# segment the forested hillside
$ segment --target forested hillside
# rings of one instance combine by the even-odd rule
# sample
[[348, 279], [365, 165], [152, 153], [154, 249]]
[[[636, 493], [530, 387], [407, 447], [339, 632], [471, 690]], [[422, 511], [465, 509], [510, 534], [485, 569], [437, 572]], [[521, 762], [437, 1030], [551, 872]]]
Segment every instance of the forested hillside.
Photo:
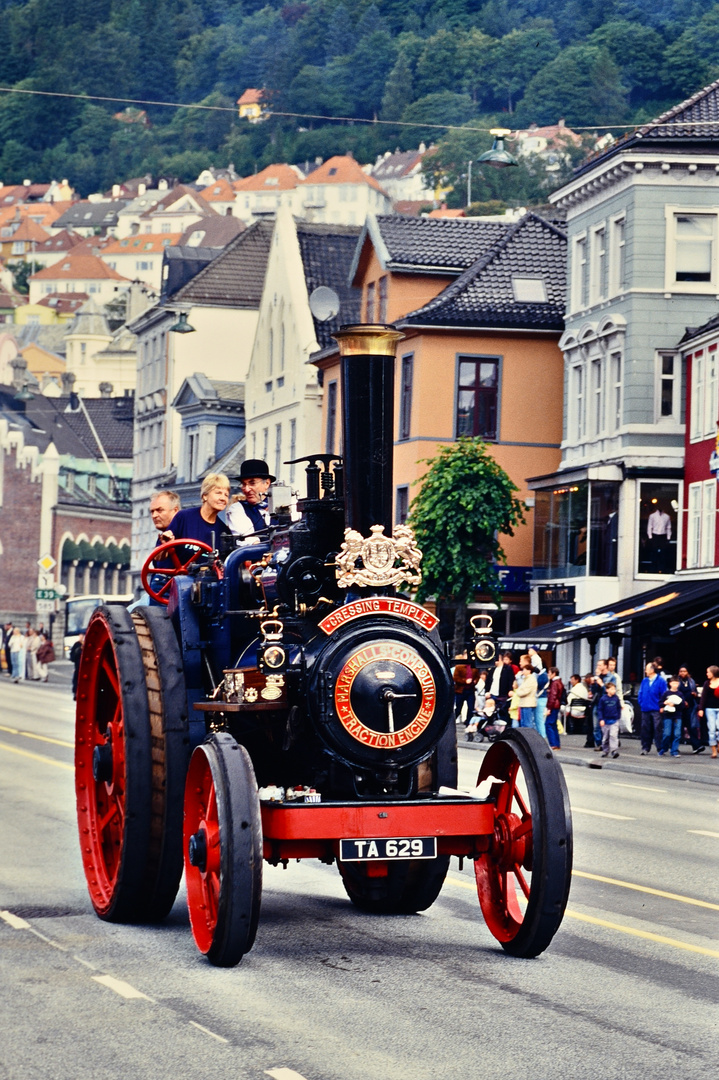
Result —
[[[423, 138], [438, 141], [443, 133], [430, 127], [400, 127], [398, 122], [489, 126], [499, 120], [509, 127], [553, 123], [562, 115], [570, 126], [627, 124], [650, 118], [719, 75], [719, 4], [708, 0], [423, 0], [306, 0], [299, 2], [276, 0], [0, 0], [0, 85], [18, 89], [224, 106], [227, 112], [146, 106], [148, 123], [122, 123], [113, 117], [124, 105], [21, 94], [0, 94], [0, 181], [67, 176], [83, 194], [106, 187], [116, 179], [149, 171], [192, 180], [205, 164], [233, 165], [244, 175], [276, 159], [297, 162], [352, 150], [361, 161], [389, 148], [415, 146]], [[391, 125], [327, 123], [320, 119], [277, 116], [257, 126], [235, 118], [235, 100], [248, 87], [264, 87], [276, 112], [391, 120]], [[472, 157], [488, 144], [485, 136], [453, 134], [442, 148], [449, 157]]]

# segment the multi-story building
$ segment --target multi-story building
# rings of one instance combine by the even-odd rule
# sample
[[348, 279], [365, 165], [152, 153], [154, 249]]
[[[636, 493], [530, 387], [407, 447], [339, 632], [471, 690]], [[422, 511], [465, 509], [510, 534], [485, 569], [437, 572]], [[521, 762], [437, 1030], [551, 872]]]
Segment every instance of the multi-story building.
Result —
[[295, 214], [307, 221], [326, 224], [356, 225], [362, 226], [370, 213], [377, 215], [392, 213], [392, 199], [373, 176], [364, 171], [352, 156], [333, 156], [310, 173], [298, 186], [294, 193], [293, 205]]
[[[583, 616], [545, 633], [547, 642], [567, 641], [560, 656], [564, 671], [584, 670], [596, 648], [613, 652], [635, 624], [639, 627], [624, 655], [624, 673], [637, 673], [648, 650], [664, 651], [658, 619], [667, 595], [680, 599], [671, 578], [681, 562], [682, 483], [685, 451], [684, 406], [685, 383], [678, 343], [686, 326], [701, 326], [715, 313], [719, 284], [719, 197], [715, 183], [719, 161], [719, 83], [715, 83], [584, 163], [550, 201], [567, 217], [569, 260], [566, 329], [560, 343], [565, 358], [562, 460], [556, 471], [530, 479], [536, 502], [532, 611], [552, 613], [552, 601], [543, 609], [541, 595], [547, 586], [556, 586]], [[643, 622], [644, 617], [654, 619], [654, 638]]]

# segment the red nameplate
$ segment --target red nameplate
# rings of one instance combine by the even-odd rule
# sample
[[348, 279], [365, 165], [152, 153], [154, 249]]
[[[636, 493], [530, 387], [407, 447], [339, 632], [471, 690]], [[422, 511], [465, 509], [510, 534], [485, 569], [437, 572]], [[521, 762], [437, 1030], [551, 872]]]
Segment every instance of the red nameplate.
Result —
[[336, 609], [319, 622], [319, 626], [328, 635], [352, 620], [369, 615], [387, 614], [409, 619], [429, 632], [437, 626], [439, 621], [437, 617], [422, 607], [409, 601], [393, 597], [373, 597], [353, 602]]

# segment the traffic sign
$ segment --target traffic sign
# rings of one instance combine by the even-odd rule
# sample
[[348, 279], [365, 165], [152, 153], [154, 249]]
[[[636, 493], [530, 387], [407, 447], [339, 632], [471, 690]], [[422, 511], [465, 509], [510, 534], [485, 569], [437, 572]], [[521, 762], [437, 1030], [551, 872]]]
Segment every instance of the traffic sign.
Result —
[[37, 563], [44, 572], [51, 572], [57, 564], [56, 560], [48, 553], [47, 553], [37, 560]]
[[53, 601], [57, 598], [57, 594], [53, 588], [37, 588], [35, 591], [36, 600], [42, 600]]
[[55, 601], [48, 599], [36, 599], [36, 614], [48, 614], [54, 612], [55, 608]]

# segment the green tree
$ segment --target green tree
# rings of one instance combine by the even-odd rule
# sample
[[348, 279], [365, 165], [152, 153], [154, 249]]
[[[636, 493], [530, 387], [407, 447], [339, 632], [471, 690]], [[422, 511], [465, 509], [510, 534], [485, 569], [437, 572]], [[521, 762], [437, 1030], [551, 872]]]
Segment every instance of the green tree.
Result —
[[662, 72], [662, 77], [675, 95], [679, 97], [687, 97], [717, 77], [719, 50], [719, 3], [692, 26], [688, 27], [666, 50]]
[[487, 593], [498, 603], [502, 591], [496, 564], [507, 561], [499, 538], [503, 535], [513, 536], [516, 525], [524, 523], [525, 505], [514, 495], [518, 488], [489, 452], [488, 447], [478, 438], [460, 438], [457, 443], [441, 448], [436, 458], [426, 461], [430, 468], [421, 479], [421, 489], [412, 503], [409, 523], [414, 530], [418, 544], [423, 553], [422, 569], [423, 579], [417, 593], [419, 601], [431, 596], [456, 604], [455, 629], [455, 647], [459, 649], [463, 643], [467, 604], [479, 593]]
[[14, 264], [12, 268], [14, 289], [19, 293], [26, 296], [29, 292], [29, 286], [28, 279], [37, 269], [37, 267], [33, 267], [31, 262], [22, 262]]
[[381, 118], [388, 120], [399, 120], [407, 106], [411, 104], [414, 98], [411, 64], [405, 52], [401, 51], [386, 81], [382, 101]]
[[[409, 123], [435, 125], [463, 125], [475, 114], [474, 105], [468, 95], [455, 94], [450, 91], [442, 91], [435, 94], [430, 94], [414, 102], [404, 110], [402, 120]], [[425, 129], [417, 128], [412, 135], [412, 142], [419, 140], [430, 141], [435, 140], [440, 133], [432, 126]]]
[[619, 123], [625, 118], [627, 109], [626, 92], [617, 66], [606, 49], [587, 45], [578, 45], [566, 48], [531, 80], [517, 108], [516, 123], [520, 125], [556, 123], [559, 118], [565, 118], [568, 125], [605, 124]]
[[418, 94], [422, 96], [444, 90], [461, 91], [464, 72], [464, 66], [459, 52], [460, 36], [443, 28], [427, 40], [425, 47], [417, 63], [416, 76], [416, 86]]
[[534, 76], [556, 57], [560, 47], [551, 24], [544, 20], [538, 20], [538, 25], [528, 30], [514, 30], [497, 41], [492, 48], [489, 72], [489, 81], [511, 115], [515, 100]]
[[623, 20], [609, 21], [593, 32], [587, 40], [587, 44], [605, 48], [619, 68], [622, 81], [633, 98], [655, 97], [657, 75], [662, 66], [665, 43], [661, 36], [654, 28]]

